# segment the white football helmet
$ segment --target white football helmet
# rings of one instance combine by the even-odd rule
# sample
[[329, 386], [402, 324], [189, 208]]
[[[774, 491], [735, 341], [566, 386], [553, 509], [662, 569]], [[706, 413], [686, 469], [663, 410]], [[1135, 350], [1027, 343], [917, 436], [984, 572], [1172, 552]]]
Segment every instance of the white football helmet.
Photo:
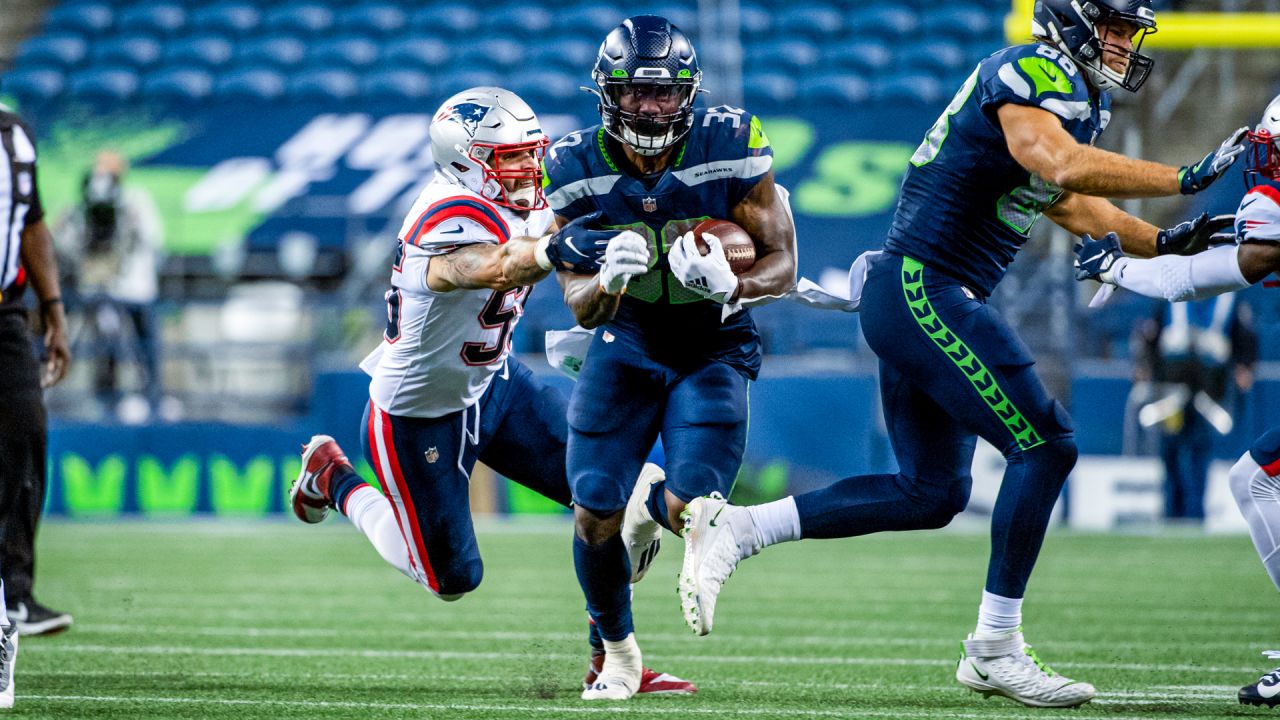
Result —
[[[547, 206], [542, 186], [542, 158], [549, 141], [532, 109], [513, 92], [497, 87], [474, 87], [456, 94], [445, 101], [435, 113], [429, 132], [434, 161], [438, 170], [451, 180], [501, 205], [522, 211], [543, 209]], [[501, 168], [501, 157], [533, 152], [536, 166], [532, 168]], [[527, 180], [533, 183], [509, 192], [502, 180]]]
[[1261, 120], [1254, 130], [1248, 133], [1249, 147], [1245, 165], [1246, 184], [1251, 188], [1264, 178], [1273, 181], [1280, 181], [1280, 95], [1276, 95], [1264, 111]]

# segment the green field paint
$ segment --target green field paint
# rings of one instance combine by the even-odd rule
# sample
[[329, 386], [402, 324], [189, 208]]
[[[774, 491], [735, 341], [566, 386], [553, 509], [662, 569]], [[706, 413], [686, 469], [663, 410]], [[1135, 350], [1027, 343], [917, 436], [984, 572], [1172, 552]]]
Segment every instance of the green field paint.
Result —
[[198, 456], [187, 454], [181, 457], [168, 469], [155, 457], [143, 456], [138, 459], [136, 473], [139, 510], [148, 515], [188, 515], [195, 510], [198, 497], [200, 462]]

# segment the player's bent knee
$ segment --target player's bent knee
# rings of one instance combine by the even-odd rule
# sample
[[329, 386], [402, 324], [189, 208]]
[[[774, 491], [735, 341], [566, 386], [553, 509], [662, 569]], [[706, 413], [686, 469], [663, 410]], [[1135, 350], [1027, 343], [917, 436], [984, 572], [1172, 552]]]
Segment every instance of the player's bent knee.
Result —
[[452, 567], [447, 568], [436, 576], [437, 586], [433, 591], [436, 596], [445, 601], [454, 601], [460, 598], [465, 594], [477, 589], [483, 578], [483, 566], [480, 561], [459, 563]]
[[962, 497], [957, 493], [932, 497], [922, 508], [919, 529], [939, 529], [948, 525], [967, 505], [967, 494]]
[[1260, 467], [1250, 454], [1246, 451], [1232, 467], [1228, 474], [1228, 483], [1236, 503], [1242, 509], [1253, 503], [1254, 481], [1259, 474]]

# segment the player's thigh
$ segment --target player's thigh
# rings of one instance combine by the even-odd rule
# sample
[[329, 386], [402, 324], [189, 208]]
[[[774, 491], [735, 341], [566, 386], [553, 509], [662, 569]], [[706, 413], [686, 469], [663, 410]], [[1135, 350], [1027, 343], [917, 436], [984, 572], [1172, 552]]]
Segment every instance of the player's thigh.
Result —
[[962, 506], [967, 503], [972, 484], [971, 469], [977, 436], [963, 423], [950, 414], [916, 383], [891, 365], [880, 362], [880, 386], [882, 409], [886, 430], [902, 476], [910, 480], [916, 491], [955, 497]]
[[873, 267], [864, 288], [862, 321], [865, 338], [884, 364], [892, 367], [928, 396], [952, 418], [1008, 455], [1072, 433], [1065, 411], [1049, 395], [1034, 370], [1034, 360], [1026, 346], [997, 312], [955, 281], [907, 259], [891, 255]]
[[409, 549], [411, 561], [432, 590], [444, 595], [468, 592], [478, 585], [482, 576], [482, 564], [470, 513], [469, 476], [476, 461], [476, 451], [466, 434], [474, 422], [475, 408], [434, 419], [393, 416], [370, 404], [365, 423], [365, 441], [369, 449], [368, 457], [391, 504]]
[[568, 507], [571, 499], [566, 470], [566, 446], [567, 442], [566, 399], [558, 390], [541, 382], [521, 363], [511, 359], [504, 377], [495, 377], [492, 397], [483, 403], [481, 424], [484, 435], [481, 442], [480, 460], [502, 475]]
[[667, 489], [684, 502], [716, 491], [728, 497], [738, 473], [746, 446], [749, 412], [748, 379], [730, 366], [717, 362], [711, 362], [683, 377], [671, 388], [661, 432], [666, 455]]

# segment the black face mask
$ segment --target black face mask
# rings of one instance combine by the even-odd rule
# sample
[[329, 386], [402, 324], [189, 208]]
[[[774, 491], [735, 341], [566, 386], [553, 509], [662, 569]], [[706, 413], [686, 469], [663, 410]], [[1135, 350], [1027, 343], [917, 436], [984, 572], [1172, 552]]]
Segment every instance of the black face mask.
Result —
[[89, 252], [100, 252], [108, 250], [116, 237], [118, 222], [118, 211], [120, 200], [120, 184], [118, 175], [105, 172], [97, 172], [86, 175], [82, 188], [88, 247]]

